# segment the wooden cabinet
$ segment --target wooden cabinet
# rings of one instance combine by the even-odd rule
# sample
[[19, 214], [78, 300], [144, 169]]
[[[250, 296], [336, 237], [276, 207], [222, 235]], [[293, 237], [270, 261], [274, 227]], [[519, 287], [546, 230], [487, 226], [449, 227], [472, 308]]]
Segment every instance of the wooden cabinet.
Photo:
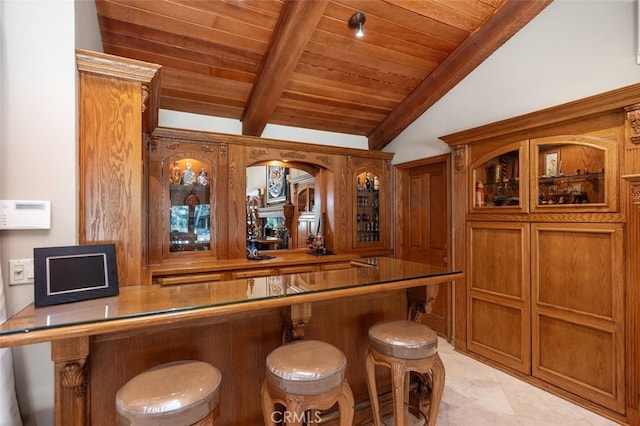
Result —
[[498, 212], [523, 213], [527, 212], [527, 202], [528, 187], [526, 179], [521, 179], [521, 175], [527, 176], [528, 164], [528, 141], [516, 141], [483, 154], [470, 165], [469, 181], [468, 186], [472, 192], [468, 197], [469, 203], [468, 209], [472, 213], [485, 213]]
[[215, 260], [219, 253], [220, 238], [218, 220], [220, 216], [212, 213], [219, 211], [219, 199], [225, 190], [219, 186], [225, 180], [220, 175], [218, 168], [220, 147], [216, 144], [206, 144], [173, 138], [153, 137], [149, 144], [148, 160], [149, 166], [149, 199], [151, 208], [149, 218], [149, 264], [156, 264], [167, 262], [183, 262], [187, 257], [189, 261], [206, 260]]
[[626, 247], [640, 235], [629, 235], [627, 205], [621, 194], [623, 174], [638, 173], [637, 165], [623, 160], [623, 156], [636, 151], [622, 148], [630, 145], [625, 103], [638, 98], [636, 88], [614, 92], [444, 137], [454, 150], [454, 203], [455, 265], [465, 265], [466, 277], [455, 286], [455, 348], [520, 375], [535, 384], [617, 420], [637, 411], [637, 396], [629, 395], [629, 384], [637, 381], [637, 354], [630, 354], [627, 327], [637, 328], [625, 312], [640, 301], [627, 301]]
[[530, 206], [532, 212], [614, 212], [618, 210], [618, 150], [620, 146], [617, 129], [609, 129], [582, 135], [567, 135], [532, 139], [531, 144], [532, 165], [530, 178], [531, 186]]

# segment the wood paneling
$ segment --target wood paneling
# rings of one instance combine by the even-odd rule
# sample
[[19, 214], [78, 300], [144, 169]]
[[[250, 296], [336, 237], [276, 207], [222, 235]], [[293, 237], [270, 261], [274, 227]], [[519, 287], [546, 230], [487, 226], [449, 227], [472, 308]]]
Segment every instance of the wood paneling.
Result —
[[156, 124], [147, 122], [157, 116], [157, 112], [149, 111], [158, 108], [152, 103], [156, 97], [155, 77], [159, 70], [157, 66], [104, 55], [78, 51], [79, 87], [79, 238], [80, 244], [103, 241], [117, 241], [119, 251], [117, 255], [119, 282], [124, 285], [141, 282], [143, 277], [146, 225], [146, 186], [143, 159], [143, 131]]
[[532, 375], [584, 396], [616, 412], [624, 413], [624, 363], [619, 361], [624, 359], [624, 290], [623, 225], [577, 224], [532, 224], [532, 291], [534, 295], [532, 348], [533, 352]]
[[468, 281], [467, 316], [467, 346], [469, 350], [488, 357], [525, 374], [530, 373], [531, 361], [530, 335], [531, 331], [530, 314], [529, 243], [529, 225], [525, 223], [469, 222], [467, 228], [468, 247], [467, 272]]
[[[110, 368], [91, 368], [91, 418], [100, 420], [100, 424], [115, 424], [115, 393], [128, 380], [146, 369], [165, 362], [187, 359], [201, 360], [213, 364], [222, 371], [220, 424], [241, 426], [262, 424], [262, 414], [260, 406], [260, 386], [265, 374], [264, 362], [268, 353], [282, 343], [282, 323], [279, 309], [252, 314], [247, 313], [216, 321], [209, 324], [186, 327], [167, 327], [140, 334], [107, 336], [96, 339], [91, 346], [91, 364]], [[364, 351], [367, 346], [367, 328], [380, 320], [404, 318], [406, 314], [406, 297], [404, 291], [312, 304], [312, 317], [305, 329], [305, 338], [322, 340], [332, 344], [344, 351], [347, 358], [347, 377], [356, 401], [368, 401], [364, 367]], [[383, 390], [390, 390], [389, 377], [382, 370], [379, 377]]]
[[[350, 0], [259, 0], [193, 1], [95, 0], [104, 52], [159, 64], [165, 68], [160, 101], [162, 108], [242, 120], [244, 134], [259, 136], [267, 123], [368, 136], [371, 149], [381, 149], [428, 108], [547, 6], [550, 0], [499, 0], [470, 2]], [[365, 35], [361, 40], [348, 25], [349, 18], [358, 11], [366, 14]]]

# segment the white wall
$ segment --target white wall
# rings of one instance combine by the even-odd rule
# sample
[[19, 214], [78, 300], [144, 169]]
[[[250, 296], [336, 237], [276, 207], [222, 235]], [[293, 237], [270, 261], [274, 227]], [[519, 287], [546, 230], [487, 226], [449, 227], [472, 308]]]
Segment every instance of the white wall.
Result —
[[386, 147], [384, 151], [395, 152], [393, 163], [399, 163], [449, 152], [448, 146], [437, 139], [441, 136], [549, 107], [640, 82], [640, 65], [636, 64], [637, 49], [636, 4], [634, 0], [556, 0], [423, 115]]
[[[2, 262], [7, 306], [10, 315], [33, 301], [33, 286], [8, 287], [7, 263], [10, 258], [33, 258], [33, 247], [72, 244], [76, 242], [77, 181], [76, 140], [76, 79], [74, 45], [74, 1], [33, 1], [3, 0], [2, 5], [2, 62], [0, 66], [2, 112], [0, 134], [0, 199], [35, 199], [52, 200], [52, 228], [45, 231], [0, 231], [0, 258]], [[14, 350], [18, 396], [25, 424], [51, 424], [53, 395], [53, 372], [48, 344], [25, 346]]]
[[[77, 243], [77, 178], [76, 125], [76, 73], [74, 53], [75, 46], [100, 51], [93, 2], [86, 0], [0, 0], [0, 198], [47, 199], [52, 201], [52, 229], [48, 231], [0, 231], [0, 257], [6, 285], [7, 260], [31, 256], [33, 247]], [[640, 66], [635, 64], [635, 41], [634, 4], [632, 0], [556, 0], [532, 22], [498, 51], [397, 138], [386, 150], [397, 153], [393, 162], [402, 162], [448, 152], [448, 147], [438, 140], [439, 136], [631, 84], [640, 82]], [[48, 344], [14, 349], [20, 405], [27, 425], [50, 425], [53, 418], [53, 380]], [[366, 141], [361, 137], [287, 128], [268, 125], [264, 137], [366, 148]], [[239, 133], [239, 124], [197, 116], [161, 111], [160, 123], [164, 126]], [[33, 299], [33, 286], [5, 287], [9, 313], [14, 313]]]

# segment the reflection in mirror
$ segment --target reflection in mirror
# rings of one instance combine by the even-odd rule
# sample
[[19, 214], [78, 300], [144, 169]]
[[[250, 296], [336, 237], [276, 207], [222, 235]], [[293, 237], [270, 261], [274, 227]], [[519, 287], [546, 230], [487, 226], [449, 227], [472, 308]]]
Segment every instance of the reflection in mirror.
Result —
[[315, 180], [313, 169], [309, 170], [293, 167], [289, 164], [277, 162], [272, 164], [246, 167], [247, 229], [247, 237], [255, 236], [258, 250], [273, 250], [307, 248], [306, 241], [309, 234], [316, 231], [320, 200], [316, 199]]

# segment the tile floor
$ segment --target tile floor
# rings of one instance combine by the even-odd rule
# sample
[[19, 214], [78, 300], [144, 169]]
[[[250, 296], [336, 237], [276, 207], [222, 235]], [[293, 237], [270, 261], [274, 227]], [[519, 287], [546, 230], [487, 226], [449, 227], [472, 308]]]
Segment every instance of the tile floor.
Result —
[[612, 426], [618, 424], [517, 379], [454, 351], [452, 346], [441, 338], [439, 344], [439, 352], [446, 369], [446, 384], [437, 422], [437, 426], [557, 426], [561, 425], [598, 426]]

